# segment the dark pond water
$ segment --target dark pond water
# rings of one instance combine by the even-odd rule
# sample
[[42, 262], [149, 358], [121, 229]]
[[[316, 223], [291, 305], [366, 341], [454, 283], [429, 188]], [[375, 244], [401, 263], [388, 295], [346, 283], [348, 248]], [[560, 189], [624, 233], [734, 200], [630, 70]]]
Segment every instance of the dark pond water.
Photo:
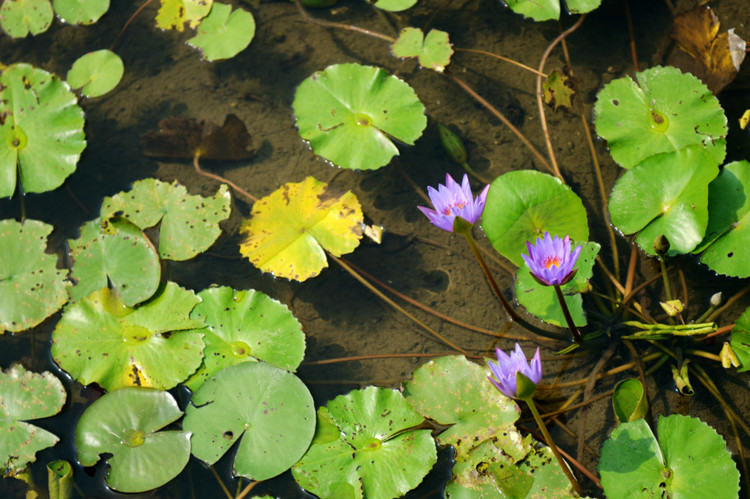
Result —
[[[193, 194], [213, 195], [219, 184], [198, 176], [187, 162], [154, 161], [141, 155], [140, 137], [170, 115], [221, 123], [227, 113], [236, 113], [247, 125], [258, 151], [251, 161], [211, 163], [205, 166], [259, 197], [311, 175], [357, 195], [367, 216], [387, 231], [382, 245], [365, 242], [347, 259], [393, 288], [454, 318], [493, 330], [501, 330], [504, 315], [463, 241], [431, 226], [415, 207], [424, 203], [406, 177], [422, 188], [442, 181], [446, 172], [463, 173], [442, 152], [435, 123], [447, 124], [465, 138], [471, 165], [490, 178], [518, 169], [543, 168], [511, 132], [448, 78], [392, 57], [387, 43], [360, 34], [307, 24], [291, 3], [252, 0], [238, 3], [254, 14], [258, 29], [250, 47], [232, 60], [219, 63], [202, 62], [198, 53], [184, 43], [191, 34], [159, 31], [153, 26], [158, 2], [146, 7], [125, 33], [115, 49], [125, 62], [126, 74], [117, 89], [104, 97], [81, 102], [86, 112], [87, 148], [77, 170], [61, 189], [25, 197], [26, 216], [55, 225], [49, 248], [65, 261], [65, 240], [76, 237], [78, 226], [97, 215], [102, 198], [128, 188], [134, 180], [150, 177], [182, 183]], [[301, 322], [307, 337], [306, 362], [370, 354], [437, 353], [450, 351], [334, 266], [308, 282], [296, 283], [264, 275], [238, 256], [238, 228], [251, 207], [238, 197], [219, 241], [205, 254], [189, 262], [169, 264], [169, 279], [197, 291], [214, 284], [261, 290], [288, 305]], [[427, 109], [430, 125], [414, 147], [401, 147], [401, 156], [379, 171], [339, 171], [314, 156], [298, 136], [291, 107], [296, 86], [313, 72], [343, 61], [382, 66], [411, 84]], [[360, 2], [341, 2], [331, 9], [311, 11], [316, 17], [350, 23], [395, 36], [403, 26], [435, 27], [448, 32], [455, 47], [488, 50], [536, 67], [549, 43], [560, 33], [556, 22], [534, 23], [512, 13], [496, 0], [448, 1], [426, 0], [402, 14], [382, 13]], [[589, 114], [597, 90], [608, 81], [633, 72], [625, 7], [622, 0], [606, 0], [567, 41], [577, 83]], [[6, 63], [25, 61], [63, 76], [81, 53], [109, 47], [137, 5], [118, 1], [98, 24], [81, 29], [57, 24], [46, 34], [20, 41], [0, 37], [0, 60]], [[449, 68], [505, 114], [542, 152], [544, 147], [534, 91], [535, 77], [513, 66], [476, 54], [457, 52]], [[586, 139], [577, 114], [547, 110], [548, 121], [557, 157], [569, 185], [582, 197], [589, 212], [592, 237], [603, 244], [603, 258], [611, 258]], [[319, 404], [351, 389], [367, 385], [398, 386], [425, 358], [398, 358], [303, 366], [298, 371]], [[668, 368], [651, 376], [649, 390], [655, 413], [685, 413], [698, 416], [719, 430], [734, 453], [738, 448], [719, 406], [699, 385], [693, 398], [676, 395]], [[663, 1], [639, 0], [630, 2], [640, 69], [659, 63], [674, 48], [669, 44], [670, 13]], [[78, 417], [97, 393], [67, 381], [68, 398], [63, 415], [40, 423], [63, 438], [56, 447], [39, 453], [33, 474], [39, 483], [46, 481], [43, 465], [54, 458], [73, 460], [72, 432]], [[57, 370], [49, 358], [49, 337], [59, 313], [32, 332], [0, 338], [0, 367], [19, 361], [32, 370]], [[750, 105], [748, 64], [721, 97], [730, 125], [728, 160], [750, 158], [750, 139], [736, 125], [737, 119]], [[595, 470], [599, 446], [614, 423], [608, 397], [593, 403], [583, 424], [577, 411], [563, 419], [575, 433], [583, 431], [590, 450], [582, 455], [583, 465]], [[746, 282], [716, 277], [687, 257], [674, 263], [686, 273], [691, 291], [688, 308], [694, 315], [705, 307], [709, 296], [720, 289], [728, 296], [745, 286]], [[223, 497], [211, 472], [192, 463], [187, 473], [161, 489], [138, 497]], [[419, 312], [414, 312], [442, 334], [471, 352], [488, 355], [496, 345], [509, 349], [513, 343], [468, 331]], [[545, 384], [587, 377], [598, 358], [595, 353], [569, 361], [548, 361], [545, 368]], [[745, 0], [712, 2], [724, 29], [732, 27], [745, 39], [750, 39], [750, 8]], [[748, 375], [727, 376], [706, 361], [736, 411], [749, 420]], [[437, 497], [451, 470], [448, 450], [434, 472], [410, 497]], [[76, 482], [87, 497], [117, 497], [102, 487], [102, 466], [93, 471], [76, 467]], [[256, 489], [285, 499], [303, 496], [287, 473]], [[620, 172], [601, 142], [596, 144], [609, 192]], [[541, 392], [542, 403], [552, 406], [574, 393], [574, 387]], [[0, 200], [0, 218], [20, 218], [21, 210], [18, 199]], [[577, 440], [556, 426], [553, 433], [562, 447], [575, 454]], [[604, 393], [634, 370], [603, 379], [593, 393]], [[619, 346], [605, 370], [630, 361], [629, 351]], [[744, 296], [720, 323], [730, 324], [750, 303]], [[643, 257], [636, 277], [643, 280], [654, 274], [656, 265]], [[229, 477], [231, 465], [226, 458], [216, 466], [232, 491], [238, 484]], [[0, 497], [19, 497], [20, 491], [8, 480], [0, 481]], [[559, 48], [552, 53], [546, 69], [561, 68], [566, 64]], [[641, 298], [644, 307], [652, 306], [661, 289], [656, 285]], [[501, 285], [511, 292], [513, 278], [495, 267]], [[620, 253], [628, 255], [625, 239], [620, 239]], [[555, 350], [544, 344], [543, 356], [550, 357]], [[561, 24], [568, 27], [576, 20], [567, 16]]]

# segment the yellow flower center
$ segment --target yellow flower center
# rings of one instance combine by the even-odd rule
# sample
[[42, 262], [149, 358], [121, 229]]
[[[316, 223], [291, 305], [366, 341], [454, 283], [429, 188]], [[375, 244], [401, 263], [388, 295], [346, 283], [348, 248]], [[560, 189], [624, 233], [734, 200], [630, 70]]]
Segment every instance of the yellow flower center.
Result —
[[559, 267], [561, 263], [561, 259], [559, 257], [555, 256], [551, 256], [546, 258], [544, 262], [544, 266], [546, 269], [550, 269], [554, 264], [555, 267]]

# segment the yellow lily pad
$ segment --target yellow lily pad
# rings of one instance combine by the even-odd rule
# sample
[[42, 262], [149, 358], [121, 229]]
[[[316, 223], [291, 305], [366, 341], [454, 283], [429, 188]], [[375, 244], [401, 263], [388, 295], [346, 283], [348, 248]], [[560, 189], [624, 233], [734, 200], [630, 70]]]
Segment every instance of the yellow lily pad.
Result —
[[186, 23], [192, 28], [196, 27], [200, 24], [202, 19], [207, 16], [213, 4], [213, 0], [161, 0], [161, 5], [156, 17], [156, 24], [159, 29], [172, 29], [182, 32]]
[[241, 231], [246, 237], [240, 246], [240, 252], [262, 271], [271, 273], [276, 276], [301, 281], [318, 275], [323, 268], [327, 267], [326, 250], [336, 257], [351, 252], [357, 247], [362, 236], [363, 216], [361, 207], [355, 195], [349, 191], [342, 195], [329, 192], [327, 184], [309, 176], [303, 182], [286, 184], [254, 204], [251, 217], [242, 224]]

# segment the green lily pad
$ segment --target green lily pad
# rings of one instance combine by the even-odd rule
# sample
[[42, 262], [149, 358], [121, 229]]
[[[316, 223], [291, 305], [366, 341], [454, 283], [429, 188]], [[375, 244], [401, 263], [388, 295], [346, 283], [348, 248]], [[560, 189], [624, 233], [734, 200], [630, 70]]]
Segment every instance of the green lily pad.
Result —
[[[519, 409], [515, 402], [501, 394], [487, 379], [490, 374], [489, 369], [468, 361], [464, 356], [448, 356], [435, 359], [421, 366], [412, 373], [411, 379], [403, 384], [403, 392], [406, 399], [419, 413], [444, 425], [452, 426], [439, 434], [436, 438], [441, 445], [452, 445], [456, 451], [456, 459], [460, 461], [465, 460], [471, 450], [489, 438], [502, 436], [503, 441], [496, 445], [508, 448], [507, 453], [512, 455], [521, 437], [514, 425], [519, 416]], [[528, 451], [523, 449], [519, 458]]]
[[617, 383], [612, 398], [613, 409], [619, 423], [629, 422], [644, 417], [648, 411], [648, 400], [643, 386], [640, 380], [635, 378], [628, 378]]
[[718, 167], [712, 155], [701, 146], [691, 146], [674, 153], [652, 156], [624, 174], [618, 181], [613, 190], [609, 205], [612, 223], [625, 234], [639, 233], [636, 241], [647, 253], [655, 255], [654, 242], [659, 235], [664, 235], [670, 243], [669, 255], [683, 254], [694, 250], [704, 237], [708, 221], [708, 185], [718, 174]]
[[745, 248], [750, 247], [750, 190], [750, 161], [739, 161], [725, 165], [718, 177], [709, 184], [708, 205], [708, 224], [704, 240], [695, 252], [702, 251], [701, 262], [707, 265], [713, 270], [721, 274], [737, 277], [750, 277], [750, 260], [744, 257]]
[[743, 312], [743, 314], [736, 320], [735, 327], [732, 329], [730, 345], [732, 349], [735, 353], [741, 365], [737, 370], [741, 372], [750, 370], [750, 307]]
[[710, 151], [717, 165], [723, 160], [726, 148], [727, 120], [718, 100], [702, 82], [692, 75], [673, 67], [661, 67], [657, 66], [636, 74], [637, 84], [629, 76], [614, 80], [600, 90], [595, 107], [595, 122], [597, 133], [608, 142], [612, 157], [624, 168], [633, 168], [652, 156], [679, 151], [689, 146], [700, 146]]
[[73, 497], [73, 470], [71, 465], [65, 460], [56, 460], [47, 464], [48, 478], [48, 490], [50, 499], [69, 499]]
[[203, 363], [195, 374], [184, 383], [194, 392], [210, 377], [225, 367], [250, 360], [259, 359], [288, 371], [295, 371], [304, 357], [305, 337], [300, 324], [286, 306], [259, 291], [251, 290], [238, 291], [228, 287], [203, 289], [198, 295], [202, 301], [192, 311], [191, 318], [205, 320], [206, 326], [203, 339], [205, 344]]
[[226, 185], [223, 183], [213, 198], [187, 194], [186, 188], [175, 181], [171, 184], [151, 178], [135, 182], [132, 189], [104, 199], [101, 210], [102, 219], [115, 215], [123, 216], [143, 230], [161, 222], [159, 233], [158, 250], [161, 258], [173, 260], [187, 260], [206, 250], [214, 243], [221, 233], [219, 222], [229, 217], [230, 211], [230, 194]]
[[6, 331], [19, 332], [32, 328], [61, 308], [68, 300], [66, 288], [71, 284], [64, 280], [67, 272], [56, 268], [57, 256], [45, 253], [46, 241], [53, 227], [42, 222], [28, 219], [22, 224], [10, 219], [0, 220], [0, 308], [0, 335]]
[[376, 0], [373, 5], [377, 8], [388, 11], [393, 12], [400, 12], [406, 10], [410, 8], [417, 3], [417, 0]]
[[0, 115], [4, 117], [0, 127], [0, 179], [0, 197], [9, 197], [15, 192], [17, 181], [16, 172], [20, 171], [20, 180], [25, 193], [45, 192], [59, 187], [75, 169], [81, 153], [86, 145], [83, 129], [84, 119], [83, 111], [77, 104], [77, 98], [70, 90], [67, 84], [54, 75], [26, 64], [14, 64], [0, 70]]
[[507, 173], [495, 179], [490, 186], [482, 219], [482, 228], [497, 251], [503, 256], [518, 266], [524, 264], [520, 254], [527, 252], [526, 241], [534, 242], [546, 232], [563, 236], [567, 235], [573, 240], [584, 241], [588, 240], [588, 225], [586, 212], [582, 202], [577, 194], [555, 177], [532, 170], [521, 170]]
[[52, 6], [48, 0], [5, 0], [0, 7], [0, 25], [7, 34], [14, 38], [19, 38], [26, 37], [29, 33], [36, 35], [45, 32], [50, 26], [54, 18], [54, 14]]
[[193, 292], [168, 281], [151, 300], [135, 308], [127, 307], [117, 295], [106, 287], [68, 306], [53, 332], [51, 352], [54, 360], [81, 384], [97, 383], [108, 391], [127, 386], [143, 386], [168, 389], [183, 381], [197, 369], [201, 363], [203, 346], [202, 333], [196, 329], [203, 326], [202, 321], [190, 319], [189, 314], [200, 300]]
[[671, 415], [667, 417], [660, 416], [657, 426], [658, 441], [645, 421], [641, 419], [620, 424], [603, 445], [599, 465], [602, 486], [608, 499], [631, 498], [637, 490], [638, 497], [678, 497], [687, 499], [711, 497], [718, 499], [737, 498], [739, 491], [739, 474], [723, 439], [709, 426], [696, 418], [680, 415]]
[[[510, 9], [517, 13], [530, 18], [536, 21], [542, 21], [555, 19], [559, 19], [561, 11], [561, 4], [560, 0], [504, 0]], [[600, 4], [602, 0], [566, 0], [565, 3], [568, 11], [573, 14], [582, 14], [596, 9]]]
[[301, 137], [308, 141], [314, 152], [338, 166], [350, 169], [377, 169], [387, 164], [393, 156], [400, 154], [392, 139], [411, 145], [420, 137], [426, 125], [424, 107], [411, 87], [397, 78], [389, 75], [381, 68], [350, 63], [333, 65], [312, 75], [301, 83], [296, 91], [293, 107]]
[[122, 217], [116, 217], [106, 220], [96, 219], [83, 224], [79, 239], [68, 241], [73, 264], [71, 276], [77, 283], [70, 290], [71, 300], [75, 301], [111, 284], [124, 304], [131, 307], [151, 297], [156, 291], [160, 283], [161, 269], [159, 258], [155, 248], [138, 227]]
[[295, 376], [287, 371], [263, 362], [246, 362], [223, 369], [205, 382], [192, 398], [183, 423], [185, 429], [193, 432], [192, 451], [196, 457], [210, 464], [214, 463], [236, 442], [241, 439], [234, 460], [234, 473], [252, 480], [265, 480], [286, 471], [302, 456], [309, 445], [315, 430], [315, 412], [313, 399], [305, 385]]
[[353, 499], [389, 499], [400, 496], [417, 486], [431, 469], [437, 459], [435, 444], [428, 430], [403, 431], [423, 423], [423, 419], [406, 401], [398, 391], [370, 386], [335, 398], [318, 410], [318, 428], [315, 439], [305, 455], [292, 469], [295, 480], [305, 489], [320, 497], [345, 497]]
[[78, 422], [75, 433], [75, 444], [78, 460], [84, 466], [94, 466], [99, 460], [101, 454], [111, 454], [108, 463], [110, 467], [106, 480], [108, 486], [117, 491], [129, 493], [143, 492], [163, 485], [178, 475], [188, 462], [190, 455], [190, 431], [158, 431], [180, 418], [182, 414], [172, 396], [167, 392], [141, 387], [127, 387], [104, 395], [88, 407]]
[[453, 52], [449, 39], [448, 33], [434, 29], [430, 30], [426, 38], [420, 28], [407, 27], [401, 30], [399, 37], [392, 45], [391, 49], [394, 55], [401, 58], [413, 57], [417, 57], [421, 67], [431, 69], [441, 73], [449, 63]]
[[255, 32], [255, 22], [252, 14], [238, 7], [233, 13], [231, 5], [214, 2], [209, 15], [203, 19], [197, 29], [197, 35], [187, 41], [188, 44], [201, 50], [204, 58], [210, 61], [232, 58], [247, 47], [253, 39]]
[[209, 14], [214, 0], [160, 0], [161, 5], [155, 19], [157, 27], [161, 29], [173, 29], [182, 32], [186, 24], [193, 29], [198, 26], [203, 18]]
[[67, 75], [67, 82], [74, 89], [80, 89], [83, 95], [89, 97], [98, 97], [107, 93], [116, 87], [123, 75], [124, 69], [122, 60], [116, 53], [104, 49], [85, 54], [76, 60]]
[[243, 222], [240, 232], [246, 236], [240, 247], [240, 252], [262, 271], [272, 273], [276, 276], [302, 281], [317, 275], [327, 266], [326, 250], [337, 257], [352, 251], [357, 247], [362, 236], [363, 215], [359, 202], [354, 194], [348, 191], [341, 196], [327, 192], [327, 185], [310, 176], [301, 182], [285, 184], [269, 195], [254, 203], [251, 217]]
[[106, 13], [109, 8], [109, 0], [53, 0], [53, 7], [58, 16], [65, 22], [71, 24], [89, 25], [95, 23], [100, 17]]
[[[548, 323], [562, 327], [568, 327], [556, 294], [554, 287], [541, 284], [532, 277], [528, 265], [524, 262], [517, 272], [516, 289], [516, 296], [520, 304], [524, 306], [528, 312]], [[565, 301], [576, 326], [583, 326], [587, 324], [581, 293], [588, 291], [590, 287], [588, 281], [592, 276], [596, 257], [600, 249], [600, 245], [594, 242], [584, 242], [576, 265], [577, 271], [573, 279], [561, 287]], [[574, 248], [579, 243], [571, 243]]]
[[24, 421], [50, 417], [61, 411], [66, 399], [66, 392], [59, 379], [49, 372], [40, 374], [27, 371], [18, 363], [0, 374], [0, 456], [4, 476], [15, 475], [25, 470], [27, 464], [34, 462], [36, 452], [54, 445], [60, 438], [49, 432]]

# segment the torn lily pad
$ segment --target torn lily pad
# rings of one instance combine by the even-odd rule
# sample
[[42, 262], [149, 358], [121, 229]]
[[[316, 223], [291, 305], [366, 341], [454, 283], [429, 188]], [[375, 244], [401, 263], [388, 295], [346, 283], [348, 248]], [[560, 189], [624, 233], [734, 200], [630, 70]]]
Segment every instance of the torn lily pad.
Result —
[[58, 436], [25, 421], [50, 417], [61, 411], [66, 399], [66, 393], [61, 381], [50, 372], [38, 373], [27, 371], [18, 363], [0, 374], [0, 460], [4, 475], [9, 476], [15, 475], [25, 470], [27, 464], [35, 461], [37, 452], [53, 445], [59, 441]]
[[37, 325], [62, 307], [67, 302], [67, 288], [70, 284], [65, 278], [67, 272], [56, 268], [57, 256], [45, 253], [47, 237], [52, 231], [53, 227], [42, 222], [28, 219], [22, 224], [10, 219], [0, 220], [0, 308], [0, 335], [6, 331], [15, 332], [25, 331]]
[[[561, 0], [503, 0], [512, 11], [537, 21], [541, 21], [559, 19], [561, 11]], [[602, 0], [565, 0], [564, 4], [567, 11], [573, 14], [581, 14], [589, 12], [596, 9], [600, 4]]]
[[219, 222], [230, 216], [230, 194], [226, 185], [222, 184], [216, 194], [211, 197], [187, 194], [186, 188], [175, 181], [171, 184], [151, 178], [135, 182], [131, 190], [104, 199], [101, 210], [101, 218], [108, 218], [115, 215], [124, 217], [143, 230], [159, 224], [158, 250], [161, 258], [180, 261], [189, 259], [206, 250], [214, 243], [221, 233]]
[[5, 144], [0, 150], [0, 197], [10, 197], [16, 191], [18, 176], [25, 193], [45, 192], [59, 187], [70, 174], [74, 172], [86, 143], [84, 136], [84, 115], [67, 83], [50, 73], [20, 62], [0, 69], [0, 116], [4, 117], [0, 125], [0, 144]]
[[182, 32], [187, 24], [191, 28], [198, 26], [203, 18], [209, 14], [214, 0], [161, 0], [161, 4], [156, 17], [156, 26], [161, 29], [171, 29]]
[[302, 82], [297, 89], [293, 105], [300, 136], [309, 143], [314, 152], [337, 166], [350, 169], [377, 169], [387, 164], [399, 151], [392, 139], [411, 145], [420, 137], [427, 123], [423, 106], [413, 89], [405, 82], [388, 74], [381, 68], [350, 63], [333, 65], [312, 75]]
[[108, 459], [109, 469], [106, 478], [107, 485], [116, 491], [128, 493], [144, 492], [163, 485], [178, 475], [188, 462], [190, 455], [190, 431], [157, 431], [177, 420], [183, 414], [179, 409], [175, 400], [168, 392], [139, 387], [129, 387], [107, 393], [88, 407], [79, 420], [75, 432], [75, 445], [79, 462], [84, 466], [94, 466], [103, 454], [112, 454]]
[[408, 27], [401, 30], [399, 37], [392, 45], [391, 49], [394, 55], [401, 58], [414, 57], [418, 58], [421, 67], [434, 70], [441, 73], [450, 62], [453, 50], [449, 40], [448, 33], [434, 29], [430, 30], [425, 38], [421, 29], [412, 27]]
[[327, 266], [326, 251], [337, 257], [352, 251], [357, 247], [362, 236], [363, 215], [359, 202], [354, 194], [350, 192], [339, 195], [329, 192], [327, 184], [308, 176], [304, 181], [297, 183], [288, 183], [255, 203], [250, 218], [243, 222], [241, 233], [246, 236], [240, 247], [240, 252], [262, 271], [272, 273], [277, 276], [302, 281], [317, 275]]
[[304, 357], [305, 339], [300, 324], [285, 305], [261, 292], [253, 290], [236, 290], [226, 287], [204, 289], [197, 296], [202, 300], [192, 311], [191, 318], [205, 320], [204, 339], [205, 346], [203, 362], [198, 370], [184, 384], [195, 391], [209, 378], [223, 368], [242, 362], [260, 360], [289, 371], [295, 371]]
[[246, 362], [223, 369], [207, 380], [193, 395], [183, 423], [183, 428], [192, 432], [192, 454], [209, 464], [215, 464], [236, 442], [240, 441], [234, 456], [233, 469], [236, 475], [259, 481], [273, 477], [289, 469], [303, 454], [310, 444], [315, 428], [315, 412], [313, 399], [306, 386], [294, 375], [287, 371], [263, 362]]
[[134, 308], [126, 306], [114, 292], [106, 287], [68, 306], [53, 332], [51, 352], [55, 361], [75, 379], [85, 385], [95, 382], [108, 391], [128, 386], [145, 386], [168, 390], [183, 381], [197, 369], [201, 363], [203, 347], [202, 321], [190, 319], [189, 314], [200, 300], [192, 291], [186, 290], [171, 282], [167, 282], [151, 300]]

